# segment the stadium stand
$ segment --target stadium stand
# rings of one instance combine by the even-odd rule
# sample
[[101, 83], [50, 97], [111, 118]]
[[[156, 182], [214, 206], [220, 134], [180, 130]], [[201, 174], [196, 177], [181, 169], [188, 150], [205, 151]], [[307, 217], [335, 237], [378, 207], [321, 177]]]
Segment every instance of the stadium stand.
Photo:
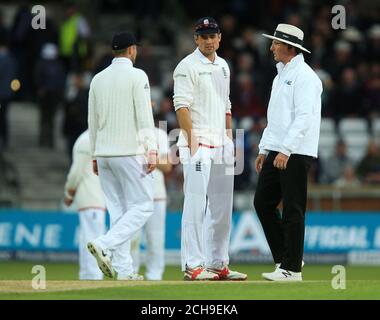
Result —
[[[239, 190], [236, 194], [236, 207], [252, 208], [249, 200], [241, 200], [239, 192], [245, 197], [251, 197], [258, 177], [252, 169], [257, 150], [258, 141], [262, 132], [271, 84], [276, 72], [269, 48], [269, 42], [261, 37], [262, 32], [272, 32], [279, 21], [293, 23], [305, 30], [305, 46], [313, 52], [305, 57], [306, 61], [316, 70], [324, 85], [321, 131], [319, 151], [322, 164], [334, 154], [337, 142], [342, 139], [347, 145], [347, 153], [357, 166], [365, 154], [369, 140], [373, 139], [380, 144], [379, 92], [380, 66], [380, 28], [377, 18], [360, 2], [350, 2], [349, 9], [359, 14], [347, 21], [347, 30], [343, 31], [331, 29], [331, 8], [322, 2], [280, 2], [276, 8], [273, 4], [262, 6], [255, 2], [234, 0], [215, 6], [215, 15], [221, 26], [223, 39], [218, 53], [228, 61], [232, 72], [231, 85], [231, 103], [241, 114], [233, 119], [235, 129], [244, 127], [247, 137], [244, 142], [244, 151], [248, 158], [242, 179], [237, 178]], [[59, 31], [65, 20], [64, 14], [66, 7], [59, 0], [46, 3], [49, 12], [47, 33], [39, 33], [29, 28], [25, 22], [32, 17], [22, 1], [15, 1], [8, 5], [0, 5], [4, 17], [0, 21], [0, 34], [13, 32], [17, 29], [24, 30], [20, 37], [9, 42], [10, 51], [18, 61], [21, 85], [10, 108], [10, 147], [0, 152], [3, 163], [0, 173], [2, 177], [9, 174], [19, 189], [13, 200], [1, 202], [11, 206], [17, 200], [21, 207], [36, 208], [59, 208], [62, 200], [62, 185], [70, 161], [65, 148], [66, 142], [62, 132], [63, 100], [58, 108], [55, 121], [55, 148], [43, 148], [38, 146], [39, 117], [39, 102], [35, 88], [33, 70], [43, 45], [48, 42], [59, 43], [58, 38]], [[178, 127], [172, 105], [172, 72], [177, 62], [194, 47], [191, 25], [203, 6], [202, 1], [196, 0], [191, 3], [163, 1], [161, 6], [145, 3], [147, 9], [142, 11], [139, 5], [114, 1], [98, 0], [96, 6], [86, 6], [86, 1], [78, 0], [77, 11], [89, 25], [87, 32], [88, 55], [78, 57], [74, 49], [71, 57], [65, 61], [69, 75], [80, 70], [91, 76], [109, 64], [108, 39], [115, 29], [128, 29], [136, 32], [144, 42], [136, 65], [147, 71], [150, 79], [155, 112], [161, 119], [168, 121], [168, 130]], [[176, 168], [168, 179], [169, 192], [181, 190], [181, 168]], [[317, 176], [314, 182], [323, 182], [323, 166], [314, 171]], [[2, 199], [6, 192], [0, 191]], [[5, 186], [5, 178], [0, 183]], [[309, 19], [312, 13], [314, 19]]]

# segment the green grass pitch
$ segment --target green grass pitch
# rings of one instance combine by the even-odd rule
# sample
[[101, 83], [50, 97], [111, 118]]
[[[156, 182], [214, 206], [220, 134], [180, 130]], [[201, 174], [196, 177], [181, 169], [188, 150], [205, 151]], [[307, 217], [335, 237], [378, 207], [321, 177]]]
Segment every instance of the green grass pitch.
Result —
[[[336, 290], [332, 288], [332, 278], [337, 275], [332, 273], [332, 265], [306, 265], [303, 271], [303, 283], [275, 283], [262, 280], [260, 274], [273, 270], [273, 265], [263, 265], [259, 264], [251, 265], [231, 265], [231, 269], [235, 269], [248, 273], [248, 280], [243, 282], [184, 282], [179, 267], [167, 266], [163, 281], [144, 281], [140, 282], [107, 280], [103, 281], [77, 281], [78, 268], [76, 264], [64, 263], [5, 262], [0, 262], [0, 300], [27, 299], [122, 299], [131, 300], [135, 299], [142, 300], [182, 299], [187, 300], [201, 299], [214, 300], [237, 299], [365, 299], [380, 299], [380, 267], [346, 266], [346, 289]], [[36, 275], [32, 273], [32, 267], [37, 264], [43, 265], [46, 270], [46, 290], [32, 290], [32, 279]]]

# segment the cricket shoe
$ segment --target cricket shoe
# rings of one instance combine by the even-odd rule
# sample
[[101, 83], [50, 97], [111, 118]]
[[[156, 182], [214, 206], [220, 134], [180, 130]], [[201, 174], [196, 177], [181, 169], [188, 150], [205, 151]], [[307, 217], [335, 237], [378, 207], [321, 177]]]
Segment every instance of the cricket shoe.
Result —
[[277, 268], [274, 272], [268, 273], [262, 273], [262, 277], [267, 280], [271, 281], [286, 282], [291, 282], [302, 281], [302, 273], [300, 272], [294, 272], [286, 270], [279, 268]]
[[140, 281], [144, 280], [144, 276], [140, 275], [141, 274], [133, 273], [135, 274], [125, 275], [117, 275], [117, 280], [121, 280], [134, 281]]
[[219, 276], [216, 273], [210, 272], [202, 266], [199, 266], [194, 268], [190, 268], [186, 267], [186, 270], [184, 274], [184, 280], [187, 281], [210, 281], [219, 280]]
[[[277, 270], [281, 265], [281, 263], [276, 263], [275, 266], [275, 270]], [[302, 261], [301, 268], [303, 268], [305, 264], [303, 260]]]
[[98, 246], [93, 242], [88, 242], [87, 247], [89, 251], [95, 258], [100, 269], [106, 277], [113, 278], [115, 277], [115, 272], [112, 266], [110, 257]]
[[231, 270], [227, 267], [225, 267], [221, 269], [215, 268], [207, 268], [208, 271], [216, 274], [219, 276], [219, 280], [238, 281], [243, 281], [247, 279], [247, 274], [246, 274]]

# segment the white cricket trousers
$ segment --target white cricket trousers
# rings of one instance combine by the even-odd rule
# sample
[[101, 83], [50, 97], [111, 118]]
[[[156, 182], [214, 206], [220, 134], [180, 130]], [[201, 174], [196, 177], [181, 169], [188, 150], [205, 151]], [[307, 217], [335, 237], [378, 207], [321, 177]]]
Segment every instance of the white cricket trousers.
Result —
[[119, 276], [125, 276], [133, 273], [133, 263], [130, 251], [131, 238], [141, 229], [153, 212], [153, 174], [146, 174], [145, 159], [143, 156], [127, 156], [123, 157], [97, 157], [100, 182], [105, 198], [107, 208], [110, 215], [110, 229], [106, 234], [99, 237], [94, 242], [104, 250], [110, 250], [112, 254], [112, 265]]
[[105, 233], [106, 229], [105, 222], [105, 209], [97, 208], [86, 208], [88, 209], [79, 210], [79, 280], [103, 280], [103, 275], [98, 266], [95, 259], [90, 253], [87, 248], [87, 243], [97, 237]]
[[211, 148], [200, 146], [195, 155], [190, 158], [190, 151], [188, 147], [179, 148], [181, 162], [183, 166], [184, 180], [184, 202], [181, 233], [181, 258], [182, 270], [185, 271], [186, 267], [193, 268], [200, 265], [208, 267], [220, 268], [229, 264], [229, 257], [228, 253], [230, 236], [233, 199], [233, 183], [234, 179], [233, 168], [233, 143], [217, 148]]
[[[166, 210], [166, 200], [154, 200], [154, 211], [152, 215], [148, 220], [142, 230], [146, 240], [146, 253], [145, 257], [146, 273], [145, 275], [147, 280], [162, 280], [165, 266], [165, 232]], [[139, 248], [140, 246], [141, 232], [138, 232], [132, 241], [132, 245], [131, 249], [135, 271], [137, 274], [140, 267], [140, 252]]]

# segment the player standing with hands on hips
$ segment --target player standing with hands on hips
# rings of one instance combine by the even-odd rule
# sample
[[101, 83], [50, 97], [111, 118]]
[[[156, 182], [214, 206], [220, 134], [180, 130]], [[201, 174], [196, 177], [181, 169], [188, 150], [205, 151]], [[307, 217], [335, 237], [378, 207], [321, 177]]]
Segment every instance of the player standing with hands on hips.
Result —
[[132, 34], [125, 32], [114, 34], [112, 42], [112, 49], [115, 57], [112, 61], [111, 65], [94, 77], [91, 83], [89, 97], [89, 130], [94, 172], [99, 175], [101, 186], [105, 195], [106, 205], [110, 215], [110, 230], [105, 234], [88, 243], [88, 249], [94, 255], [100, 268], [107, 277], [114, 277], [117, 273], [117, 280], [143, 280], [142, 276], [134, 273], [130, 248], [131, 238], [146, 222], [153, 212], [153, 177], [151, 173], [155, 168], [157, 157], [157, 147], [151, 103], [150, 90], [148, 78], [144, 71], [133, 67], [137, 54], [136, 39]]
[[174, 72], [174, 105], [181, 132], [178, 142], [179, 152], [184, 174], [184, 204], [182, 220], [181, 243], [181, 257], [185, 280], [245, 280], [247, 275], [228, 269], [229, 259], [228, 253], [230, 236], [233, 196], [233, 166], [234, 148], [232, 140], [232, 132], [227, 136], [226, 129], [231, 129], [231, 105], [229, 97], [230, 71], [227, 62], [216, 54], [221, 38], [220, 28], [214, 18], [206, 17], [198, 20], [195, 27], [194, 39], [198, 47], [195, 51], [187, 56], [179, 63]]
[[[254, 205], [260, 220], [276, 265], [275, 272], [261, 274], [265, 279], [273, 281], [302, 281], [302, 275], [301, 270], [304, 245], [305, 221], [305, 216], [307, 197], [307, 175], [313, 158], [317, 157], [321, 116], [321, 104], [322, 84], [315, 72], [305, 63], [302, 51], [310, 53], [303, 45], [303, 31], [296, 27], [286, 24], [279, 24], [273, 36], [263, 34], [268, 38], [273, 39], [270, 49], [273, 53], [278, 73], [273, 82], [267, 115], [268, 123], [263, 133], [259, 146], [259, 154], [255, 163], [256, 170], [259, 174], [258, 182], [254, 200]], [[277, 208], [282, 199], [283, 205], [282, 216]]]

